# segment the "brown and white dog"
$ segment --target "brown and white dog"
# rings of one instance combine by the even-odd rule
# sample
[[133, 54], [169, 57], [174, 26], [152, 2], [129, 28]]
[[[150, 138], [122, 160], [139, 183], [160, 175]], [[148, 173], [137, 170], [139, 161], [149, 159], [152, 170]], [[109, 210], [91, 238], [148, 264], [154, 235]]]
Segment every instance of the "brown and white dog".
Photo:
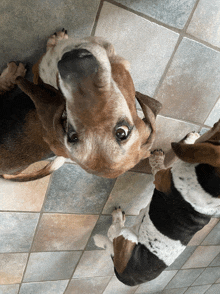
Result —
[[125, 216], [121, 209], [115, 209], [112, 214], [113, 222], [108, 231], [109, 241], [106, 236], [95, 235], [94, 240], [97, 246], [107, 248], [112, 255], [116, 277], [122, 282], [127, 285], [134, 286], [151, 280], [155, 278], [181, 254], [195, 233], [204, 227], [210, 220], [212, 216], [220, 216], [220, 121], [214, 125], [212, 136], [204, 142], [193, 144], [199, 135], [195, 133], [190, 133], [186, 138], [185, 143], [172, 143], [172, 148], [180, 160], [175, 163], [172, 168], [166, 169], [163, 164], [164, 156], [163, 152], [157, 150], [153, 152], [150, 161], [155, 179], [154, 183], [155, 187], [151, 201], [147, 207], [141, 210], [134, 226], [130, 228], [124, 228]]
[[[47, 51], [33, 68], [34, 76], [34, 84], [21, 77], [17, 78], [16, 82], [22, 91], [30, 97], [35, 105], [37, 113], [44, 130], [44, 139], [55, 155], [73, 160], [88, 172], [104, 177], [114, 178], [132, 168], [143, 159], [150, 157], [150, 149], [155, 138], [155, 118], [162, 105], [156, 100], [135, 91], [132, 79], [128, 70], [129, 64], [126, 60], [116, 54], [113, 45], [98, 37], [90, 37], [82, 39], [69, 39], [64, 29], [49, 38], [47, 45]], [[145, 118], [142, 120], [137, 113], [135, 101], [135, 96], [141, 105]]]

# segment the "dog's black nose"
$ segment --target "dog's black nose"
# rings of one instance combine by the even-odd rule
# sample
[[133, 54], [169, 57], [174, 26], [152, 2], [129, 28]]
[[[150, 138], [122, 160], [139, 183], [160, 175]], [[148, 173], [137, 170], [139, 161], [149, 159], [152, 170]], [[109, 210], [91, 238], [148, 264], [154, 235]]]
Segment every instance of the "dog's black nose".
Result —
[[99, 64], [97, 60], [93, 55], [92, 53], [85, 49], [74, 49], [70, 51], [65, 53], [62, 57], [62, 58], [58, 63], [58, 69], [62, 79], [70, 79], [75, 78], [80, 79], [84, 77], [87, 77], [94, 73], [98, 71]]

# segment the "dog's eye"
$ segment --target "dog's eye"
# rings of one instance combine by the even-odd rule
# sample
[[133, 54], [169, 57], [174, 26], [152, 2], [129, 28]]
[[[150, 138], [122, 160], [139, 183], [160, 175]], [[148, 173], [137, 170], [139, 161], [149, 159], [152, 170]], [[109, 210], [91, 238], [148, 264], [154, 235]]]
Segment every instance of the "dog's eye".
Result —
[[76, 143], [78, 140], [78, 136], [76, 132], [72, 132], [68, 133], [68, 142], [71, 143]]
[[116, 133], [115, 133], [117, 138], [120, 140], [124, 140], [128, 137], [129, 131], [128, 127], [126, 126], [121, 126], [116, 129]]

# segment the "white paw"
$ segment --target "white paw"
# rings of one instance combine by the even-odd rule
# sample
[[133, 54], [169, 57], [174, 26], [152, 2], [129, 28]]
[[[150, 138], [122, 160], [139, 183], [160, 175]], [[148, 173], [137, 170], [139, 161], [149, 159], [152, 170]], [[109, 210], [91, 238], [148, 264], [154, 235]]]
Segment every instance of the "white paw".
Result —
[[12, 89], [14, 87], [16, 78], [19, 76], [24, 77], [26, 73], [26, 71], [25, 66], [21, 63], [17, 66], [15, 62], [11, 62], [7, 64], [7, 68], [3, 70], [3, 71], [0, 77], [0, 86], [3, 90], [8, 91]]
[[188, 134], [187, 133], [186, 137], [183, 142], [186, 144], [194, 144], [196, 140], [200, 137], [200, 134], [199, 134], [195, 132], [192, 132]]
[[154, 168], [155, 166], [159, 166], [159, 165], [163, 164], [165, 156], [165, 155], [162, 149], [155, 149], [155, 150], [151, 152], [151, 156], [149, 158], [149, 162], [151, 167]]
[[51, 48], [52, 47], [56, 46], [56, 45], [59, 41], [64, 39], [68, 39], [67, 29], [66, 31], [63, 27], [62, 31], [56, 32], [52, 35], [49, 38], [47, 42], [47, 50]]
[[112, 213], [112, 222], [115, 223], [117, 222], [122, 223], [120, 222], [124, 223], [125, 221], [125, 215], [124, 211], [121, 210], [120, 205], [119, 207], [114, 209]]

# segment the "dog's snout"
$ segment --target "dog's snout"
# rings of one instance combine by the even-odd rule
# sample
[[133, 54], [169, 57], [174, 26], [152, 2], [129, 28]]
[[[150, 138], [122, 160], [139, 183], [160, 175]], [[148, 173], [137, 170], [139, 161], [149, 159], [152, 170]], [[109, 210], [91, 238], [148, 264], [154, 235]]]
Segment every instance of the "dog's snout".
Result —
[[76, 78], [81, 79], [79, 78], [87, 77], [94, 73], [98, 71], [99, 64], [97, 60], [92, 53], [85, 49], [75, 49], [65, 53], [62, 57], [62, 58], [58, 63], [58, 69], [62, 79], [69, 79]]

